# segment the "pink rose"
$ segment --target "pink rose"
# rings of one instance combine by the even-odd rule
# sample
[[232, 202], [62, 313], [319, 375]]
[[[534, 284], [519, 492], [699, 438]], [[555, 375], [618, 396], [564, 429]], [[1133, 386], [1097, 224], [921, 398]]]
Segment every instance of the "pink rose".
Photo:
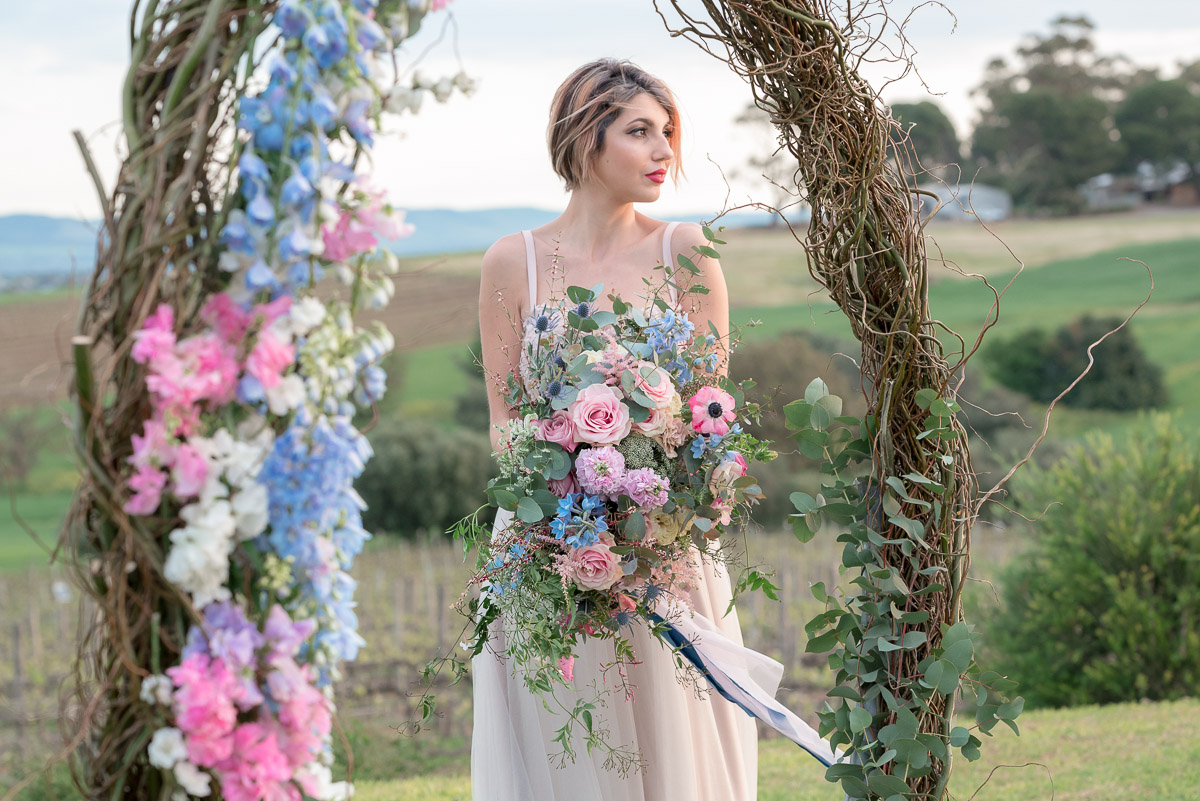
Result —
[[667, 408], [676, 392], [674, 384], [669, 375], [666, 371], [650, 362], [640, 361], [634, 365], [635, 386], [653, 403], [655, 409], [662, 410]]
[[688, 402], [692, 415], [692, 427], [697, 433], [725, 435], [729, 430], [729, 422], [735, 418], [734, 410], [735, 402], [731, 395], [712, 386], [703, 386]]
[[730, 487], [735, 480], [745, 475], [748, 466], [743, 456], [735, 451], [730, 451], [726, 456], [732, 456], [713, 469], [710, 481], [710, 490], [716, 495], [722, 489]]
[[671, 415], [666, 410], [659, 408], [650, 409], [648, 418], [644, 421], [632, 423], [632, 429], [653, 438], [663, 435], [666, 431], [671, 419]]
[[611, 552], [609, 545], [603, 542], [597, 543], [576, 549], [568, 557], [571, 578], [581, 587], [587, 589], [603, 590], [612, 586], [621, 576], [618, 556]]
[[570, 414], [563, 410], [556, 410], [551, 418], [538, 420], [536, 424], [538, 429], [538, 437], [545, 441], [557, 443], [570, 452], [574, 452], [578, 445], [575, 439], [574, 425]]
[[577, 493], [581, 491], [574, 468], [568, 472], [567, 476], [561, 479], [547, 479], [548, 490], [557, 497], [564, 498], [570, 493]]
[[605, 445], [617, 443], [631, 432], [631, 424], [628, 409], [622, 401], [622, 393], [614, 387], [602, 384], [591, 384], [580, 391], [568, 409], [575, 427], [575, 440], [596, 445]]

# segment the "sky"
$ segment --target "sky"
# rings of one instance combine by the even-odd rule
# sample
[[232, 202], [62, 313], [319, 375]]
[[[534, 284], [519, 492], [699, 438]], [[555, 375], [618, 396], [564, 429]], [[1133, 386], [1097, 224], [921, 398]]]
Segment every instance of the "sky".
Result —
[[[479, 82], [472, 97], [455, 94], [445, 105], [426, 101], [417, 115], [384, 116], [385, 133], [375, 148], [375, 177], [399, 207], [411, 208], [564, 207], [567, 196], [549, 164], [544, 140], [548, 109], [555, 87], [578, 65], [602, 56], [626, 58], [666, 81], [677, 97], [683, 114], [685, 180], [676, 188], [669, 181], [650, 214], [700, 213], [764, 196], [765, 184], [743, 167], [747, 152], [768, 146], [732, 122], [750, 98], [746, 85], [728, 67], [681, 38], [671, 38], [650, 0], [451, 0], [449, 12], [430, 16], [424, 29], [404, 46], [400, 59], [433, 79], [463, 70]], [[0, 0], [0, 74], [9, 75], [0, 105], [0, 214], [31, 213], [85, 219], [99, 217], [99, 205], [70, 132], [77, 128], [86, 136], [107, 188], [111, 190], [119, 162], [119, 94], [128, 58], [129, 0], [65, 0], [55, 3]], [[969, 132], [977, 104], [970, 94], [992, 57], [1011, 55], [1025, 35], [1048, 32], [1050, 21], [1059, 14], [1086, 15], [1096, 26], [1094, 37], [1101, 53], [1123, 53], [1140, 65], [1160, 67], [1169, 78], [1180, 61], [1200, 59], [1200, 4], [1191, 0], [1139, 0], [1134, 15], [1127, 0], [1008, 0], [1001, 4], [971, 0], [921, 5], [914, 0], [891, 0], [890, 13], [898, 20], [915, 7], [907, 28], [917, 67], [928, 88], [913, 74], [897, 82], [896, 65], [864, 65], [863, 74], [889, 103], [931, 100], [941, 105], [963, 137]], [[667, 0], [658, 0], [668, 19], [674, 19]]]

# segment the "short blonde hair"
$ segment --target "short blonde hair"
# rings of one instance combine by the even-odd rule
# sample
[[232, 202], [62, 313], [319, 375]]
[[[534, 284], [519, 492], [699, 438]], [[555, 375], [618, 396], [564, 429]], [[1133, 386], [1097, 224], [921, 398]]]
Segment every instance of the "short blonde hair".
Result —
[[567, 190], [573, 190], [592, 173], [592, 158], [603, 149], [606, 129], [638, 94], [646, 93], [656, 100], [668, 114], [670, 127], [675, 131], [669, 143], [674, 154], [670, 168], [672, 179], [677, 182], [682, 173], [681, 158], [681, 130], [678, 111], [673, 95], [663, 82], [628, 61], [605, 58], [580, 66], [558, 88], [552, 100], [547, 138], [553, 168], [565, 181]]

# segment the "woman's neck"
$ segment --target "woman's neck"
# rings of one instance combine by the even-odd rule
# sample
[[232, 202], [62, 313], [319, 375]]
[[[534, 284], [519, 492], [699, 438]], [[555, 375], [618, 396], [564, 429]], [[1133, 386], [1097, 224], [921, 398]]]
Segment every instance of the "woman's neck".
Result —
[[642, 239], [647, 233], [644, 229], [645, 218], [634, 207], [633, 202], [615, 202], [608, 193], [589, 186], [576, 188], [572, 193], [566, 209], [550, 226], [563, 232], [562, 240], [570, 249], [584, 255], [591, 261], [601, 261], [614, 252], [625, 250]]

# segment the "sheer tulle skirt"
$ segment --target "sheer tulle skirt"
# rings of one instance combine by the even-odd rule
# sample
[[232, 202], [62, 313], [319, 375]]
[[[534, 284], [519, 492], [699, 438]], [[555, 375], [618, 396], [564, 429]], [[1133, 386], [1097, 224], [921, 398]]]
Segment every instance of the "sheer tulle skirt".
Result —
[[[590, 639], [583, 643], [574, 665], [574, 690], [558, 687], [555, 699], [547, 701], [529, 691], [497, 653], [504, 653], [504, 634], [494, 625], [490, 647], [473, 660], [474, 727], [472, 747], [472, 784], [474, 801], [722, 801], [753, 801], [757, 792], [757, 741], [755, 721], [743, 711], [711, 690], [701, 678], [680, 683], [673, 653], [640, 622], [630, 640], [641, 662], [627, 668], [628, 683], [635, 685], [635, 700], [628, 702], [615, 677], [602, 675], [601, 666], [613, 662], [612, 643]], [[574, 733], [575, 760], [560, 767], [551, 757], [563, 749], [553, 740], [568, 717], [559, 707], [573, 708], [576, 697], [594, 698], [599, 690], [607, 704], [593, 713], [596, 725], [608, 728], [607, 742], [637, 750], [646, 766], [625, 776], [604, 767], [605, 753], [598, 749], [588, 755], [581, 732]], [[742, 641], [736, 610], [722, 618], [732, 593], [728, 576], [705, 563], [701, 586], [691, 595], [695, 610], [738, 647]], [[495, 526], [506, 526], [512, 515], [501, 510]]]

